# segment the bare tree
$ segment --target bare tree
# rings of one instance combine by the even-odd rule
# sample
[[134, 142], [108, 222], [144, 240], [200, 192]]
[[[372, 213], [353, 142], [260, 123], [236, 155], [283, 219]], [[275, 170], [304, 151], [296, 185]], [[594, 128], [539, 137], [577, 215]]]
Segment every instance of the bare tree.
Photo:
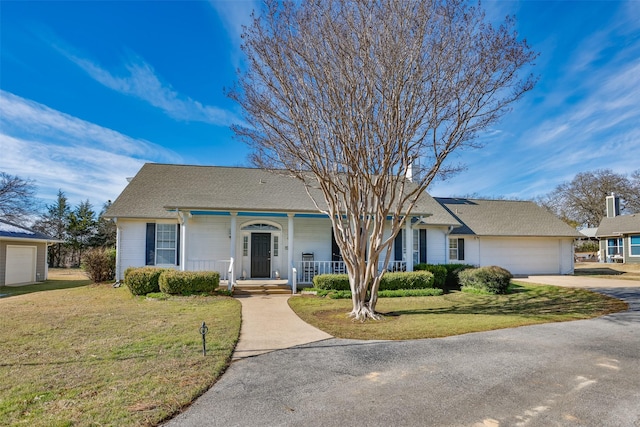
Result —
[[37, 209], [35, 198], [35, 186], [32, 180], [25, 180], [19, 177], [4, 172], [0, 172], [0, 218], [22, 225], [26, 223], [30, 215], [36, 213]]
[[578, 173], [570, 182], [561, 183], [552, 191], [538, 200], [539, 204], [543, 205], [560, 218], [572, 226], [580, 226], [597, 227], [606, 213], [605, 197], [613, 193], [622, 198], [621, 209], [623, 213], [640, 212], [640, 170], [635, 171], [630, 178], [623, 174], [616, 173], [609, 169], [598, 170]]
[[[477, 146], [476, 136], [506, 113], [510, 105], [534, 86], [533, 76], [518, 77], [520, 70], [531, 63], [536, 56], [513, 30], [514, 21], [509, 17], [498, 29], [486, 23], [483, 11], [461, 0], [324, 0], [282, 3], [267, 0], [263, 11], [245, 31], [243, 48], [248, 60], [248, 68], [229, 95], [243, 107], [247, 126], [234, 126], [235, 133], [253, 148], [252, 159], [257, 166], [273, 169], [283, 169], [303, 182], [318, 209], [329, 217], [349, 275], [353, 306], [351, 315], [357, 319], [376, 318], [377, 290], [383, 273], [376, 270], [380, 256], [389, 259], [394, 238], [407, 220], [417, 200], [435, 177], [453, 171], [444, 161], [452, 151], [465, 146]], [[418, 157], [423, 168], [415, 170]]]

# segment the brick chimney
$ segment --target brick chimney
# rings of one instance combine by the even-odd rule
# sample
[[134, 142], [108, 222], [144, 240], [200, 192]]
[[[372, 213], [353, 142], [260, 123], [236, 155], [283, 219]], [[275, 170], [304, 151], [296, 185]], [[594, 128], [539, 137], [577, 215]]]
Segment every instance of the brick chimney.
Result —
[[611, 218], [615, 217], [620, 215], [620, 198], [613, 193], [611, 195], [606, 197], [606, 217]]

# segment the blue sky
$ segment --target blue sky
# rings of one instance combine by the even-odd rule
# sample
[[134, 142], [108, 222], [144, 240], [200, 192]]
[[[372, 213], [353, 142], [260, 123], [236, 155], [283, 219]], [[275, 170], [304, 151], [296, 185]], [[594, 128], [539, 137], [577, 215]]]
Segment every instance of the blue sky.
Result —
[[[34, 180], [42, 203], [51, 204], [60, 188], [74, 205], [88, 198], [97, 210], [109, 199], [114, 200], [126, 185], [126, 178], [134, 175], [144, 162], [247, 166], [248, 148], [233, 138], [229, 126], [240, 121], [240, 109], [223, 94], [236, 80], [235, 70], [243, 64], [240, 43], [241, 26], [258, 3], [252, 1], [168, 2], [135, 1], [127, 2], [18, 2], [1, 0], [0, 5], [0, 171]], [[640, 168], [640, 0], [620, 1], [483, 1], [489, 19], [496, 21], [508, 14], [516, 15], [518, 31], [540, 55], [533, 70], [540, 78], [536, 88], [514, 107], [513, 111], [483, 135], [484, 149], [456, 153], [450, 160], [464, 163], [468, 168], [448, 181], [433, 183], [429, 191], [433, 196], [474, 195], [530, 199], [548, 192], [561, 182], [571, 180], [576, 173], [605, 167], [624, 174]]]

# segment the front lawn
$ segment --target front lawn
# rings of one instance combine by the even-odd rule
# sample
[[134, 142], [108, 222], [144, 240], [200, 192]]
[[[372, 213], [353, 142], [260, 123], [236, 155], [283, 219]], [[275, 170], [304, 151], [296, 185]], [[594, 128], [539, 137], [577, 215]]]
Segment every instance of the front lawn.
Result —
[[[94, 425], [154, 425], [177, 412], [209, 388], [227, 367], [240, 331], [240, 303], [232, 298], [212, 296], [174, 297], [165, 300], [153, 300], [132, 296], [126, 287], [113, 288], [109, 285], [87, 285], [88, 281], [66, 280], [51, 280], [43, 284], [20, 288], [0, 288], [0, 293], [16, 295], [0, 298], [2, 325], [0, 329], [0, 417], [3, 425], [47, 426]], [[202, 355], [202, 340], [198, 329], [204, 320], [209, 328], [206, 357]]]
[[342, 338], [371, 340], [375, 339], [398, 340], [441, 337], [527, 325], [591, 318], [628, 309], [627, 304], [619, 300], [581, 289], [529, 284], [515, 282], [513, 286], [513, 292], [506, 295], [480, 295], [458, 292], [437, 296], [397, 298], [379, 298], [376, 310], [385, 316], [381, 321], [354, 322], [345, 315], [351, 310], [351, 300], [339, 300], [310, 296], [302, 296], [290, 299], [289, 304], [298, 316], [310, 324], [336, 337]]

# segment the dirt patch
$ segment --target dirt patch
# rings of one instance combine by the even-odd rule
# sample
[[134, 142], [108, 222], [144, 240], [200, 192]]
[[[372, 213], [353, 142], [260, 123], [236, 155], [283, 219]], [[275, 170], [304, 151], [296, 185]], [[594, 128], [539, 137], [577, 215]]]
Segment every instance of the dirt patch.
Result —
[[85, 272], [78, 268], [50, 268], [48, 271], [48, 280], [84, 280], [89, 279]]

